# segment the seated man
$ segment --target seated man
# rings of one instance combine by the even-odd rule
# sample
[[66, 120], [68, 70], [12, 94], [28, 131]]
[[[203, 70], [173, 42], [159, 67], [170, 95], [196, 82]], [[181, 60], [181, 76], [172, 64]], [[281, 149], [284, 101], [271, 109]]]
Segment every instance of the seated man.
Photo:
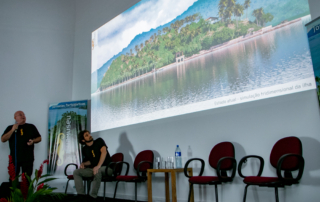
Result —
[[[80, 166], [80, 169], [75, 170], [73, 174], [75, 183], [76, 190], [78, 194], [79, 198], [84, 198], [85, 192], [83, 184], [83, 177], [94, 177], [92, 184], [92, 190], [89, 197], [90, 199], [87, 201], [96, 201], [97, 195], [100, 185], [102, 176], [106, 175], [105, 171], [107, 166], [111, 162], [111, 158], [109, 152], [107, 151], [107, 147], [103, 139], [99, 138], [94, 141], [88, 130], [83, 130], [85, 131], [80, 132], [78, 138], [80, 144], [86, 144], [82, 149], [83, 161]], [[113, 170], [109, 167], [107, 175], [112, 175]]]

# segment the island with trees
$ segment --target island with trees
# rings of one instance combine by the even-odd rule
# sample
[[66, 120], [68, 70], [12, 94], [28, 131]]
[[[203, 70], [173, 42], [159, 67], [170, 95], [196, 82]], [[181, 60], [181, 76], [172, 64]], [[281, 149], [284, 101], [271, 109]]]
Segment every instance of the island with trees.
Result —
[[274, 17], [271, 13], [266, 13], [262, 7], [253, 10], [251, 14], [254, 18], [253, 22], [248, 19], [248, 11], [252, 0], [245, 0], [244, 4], [240, 4], [235, 0], [220, 0], [218, 4], [219, 12], [217, 13], [218, 17], [211, 17], [204, 19], [200, 13], [195, 13], [184, 18], [173, 22], [169, 26], [165, 27], [161, 30], [159, 30], [143, 43], [138, 44], [134, 44], [134, 49], [127, 52], [114, 59], [105, 74], [101, 82], [98, 90], [100, 92], [128, 81], [142, 76], [146, 74], [155, 72], [161, 68], [176, 63], [176, 53], [183, 53], [185, 61], [200, 54], [214, 51], [214, 49], [233, 40], [241, 38], [241, 40], [255, 36], [256, 33], [264, 29], [267, 23], [272, 21]]

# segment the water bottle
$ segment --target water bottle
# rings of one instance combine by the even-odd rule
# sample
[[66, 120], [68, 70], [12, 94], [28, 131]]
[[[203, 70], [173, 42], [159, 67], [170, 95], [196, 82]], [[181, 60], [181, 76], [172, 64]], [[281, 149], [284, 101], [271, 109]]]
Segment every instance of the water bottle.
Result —
[[182, 168], [182, 162], [181, 151], [179, 147], [179, 145], [177, 145], [175, 152], [175, 158], [176, 168]]

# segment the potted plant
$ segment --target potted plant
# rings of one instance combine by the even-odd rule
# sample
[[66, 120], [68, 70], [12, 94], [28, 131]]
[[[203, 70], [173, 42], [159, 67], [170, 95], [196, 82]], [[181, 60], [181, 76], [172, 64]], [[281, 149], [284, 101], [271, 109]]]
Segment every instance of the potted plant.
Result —
[[[11, 191], [12, 189], [11, 196], [7, 199], [1, 197], [0, 202], [38, 202], [45, 197], [49, 197], [55, 199], [61, 200], [64, 196], [64, 194], [56, 193], [52, 192], [57, 188], [52, 188], [48, 185], [44, 183], [54, 180], [57, 178], [50, 178], [44, 179], [50, 175], [42, 175], [43, 169], [43, 164], [48, 164], [48, 160], [43, 161], [39, 169], [40, 170], [35, 169], [35, 178], [31, 179], [27, 174], [23, 173], [18, 176], [17, 177], [15, 171], [15, 167], [12, 160], [12, 158], [9, 154], [9, 162], [8, 171], [12, 184]], [[21, 175], [22, 181], [20, 182], [18, 181]]]

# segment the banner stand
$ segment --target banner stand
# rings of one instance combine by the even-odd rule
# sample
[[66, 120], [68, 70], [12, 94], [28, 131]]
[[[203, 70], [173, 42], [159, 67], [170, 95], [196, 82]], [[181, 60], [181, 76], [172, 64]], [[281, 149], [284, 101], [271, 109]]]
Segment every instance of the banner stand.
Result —
[[49, 136], [48, 141], [48, 155], [49, 163], [47, 167], [47, 173], [51, 175], [56, 177], [60, 177], [64, 176], [64, 170], [67, 164], [72, 163], [78, 164], [79, 166], [82, 160], [81, 147], [78, 141], [77, 136], [80, 131], [87, 129], [88, 121], [87, 114], [88, 102], [86, 99], [81, 101], [63, 102], [55, 104], [51, 104], [49, 107], [48, 132]]
[[313, 66], [314, 73], [316, 82], [317, 92], [319, 104], [320, 106], [320, 56], [319, 58], [320, 52], [320, 15], [319, 17], [313, 20], [307, 24], [306, 25], [310, 50]]

